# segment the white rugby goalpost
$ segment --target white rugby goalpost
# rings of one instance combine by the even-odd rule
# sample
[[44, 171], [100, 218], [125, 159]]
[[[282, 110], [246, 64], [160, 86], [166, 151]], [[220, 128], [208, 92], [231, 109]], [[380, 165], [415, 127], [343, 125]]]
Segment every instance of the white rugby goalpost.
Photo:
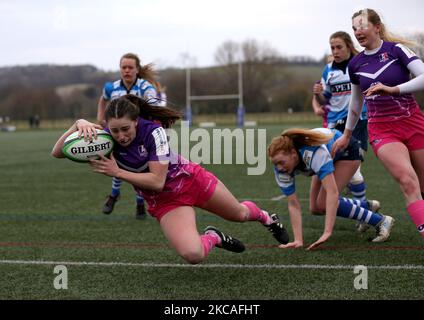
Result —
[[227, 100], [238, 99], [237, 113], [236, 120], [236, 125], [240, 127], [244, 127], [244, 121], [245, 109], [243, 103], [243, 83], [242, 64], [240, 61], [238, 64], [238, 93], [234, 94], [218, 95], [201, 95], [195, 96], [191, 95], [191, 71], [190, 67], [186, 67], [186, 102], [185, 119], [191, 126], [192, 122], [192, 101], [197, 101], [220, 100]]

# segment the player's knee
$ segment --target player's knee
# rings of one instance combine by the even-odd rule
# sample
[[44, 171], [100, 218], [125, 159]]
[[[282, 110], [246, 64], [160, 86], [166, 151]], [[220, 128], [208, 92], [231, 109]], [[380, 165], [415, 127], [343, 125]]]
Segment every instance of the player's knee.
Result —
[[320, 215], [325, 215], [326, 211], [325, 213], [325, 210], [314, 210], [312, 211], [311, 209], [310, 213], [313, 215], [317, 215], [322, 216]]
[[398, 181], [402, 190], [405, 194], [412, 194], [416, 193], [420, 191], [420, 186], [418, 180], [414, 175], [407, 174], [398, 176], [396, 180]]
[[198, 264], [204, 260], [204, 255], [202, 251], [203, 250], [199, 250], [192, 248], [194, 249], [187, 249], [180, 253], [180, 256], [187, 262], [191, 264]]
[[235, 214], [230, 217], [229, 220], [235, 222], [242, 222], [249, 221], [250, 213], [250, 212], [249, 208], [245, 205], [240, 203], [236, 210], [234, 210], [234, 212]]
[[309, 210], [312, 215], [324, 215], [325, 213], [325, 206], [323, 207], [324, 206], [320, 206], [316, 204], [312, 206], [310, 206]]

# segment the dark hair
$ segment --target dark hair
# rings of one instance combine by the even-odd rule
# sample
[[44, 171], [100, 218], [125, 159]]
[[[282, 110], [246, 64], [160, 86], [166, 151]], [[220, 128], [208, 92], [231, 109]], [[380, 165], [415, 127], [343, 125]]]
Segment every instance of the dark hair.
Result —
[[181, 112], [167, 107], [163, 107], [155, 106], [156, 99], [145, 100], [133, 95], [129, 94], [116, 99], [112, 100], [105, 110], [105, 120], [107, 121], [112, 118], [118, 119], [126, 116], [132, 120], [135, 120], [139, 117], [152, 121], [159, 121], [164, 128], [169, 128], [174, 123], [182, 117]]

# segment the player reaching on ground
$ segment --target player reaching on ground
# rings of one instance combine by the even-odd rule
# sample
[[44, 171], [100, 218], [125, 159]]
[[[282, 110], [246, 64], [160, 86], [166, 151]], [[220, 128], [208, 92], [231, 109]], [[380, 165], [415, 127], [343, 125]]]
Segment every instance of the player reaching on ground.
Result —
[[388, 240], [394, 221], [392, 217], [376, 213], [376, 201], [372, 200], [361, 201], [340, 197], [339, 193], [346, 185], [359, 166], [362, 158], [359, 149], [359, 142], [352, 137], [349, 145], [345, 152], [338, 153], [334, 158], [331, 156], [332, 146], [335, 140], [342, 135], [340, 131], [323, 128], [315, 129], [290, 129], [283, 132], [272, 140], [268, 148], [268, 156], [274, 165], [274, 170], [277, 183], [283, 193], [287, 196], [288, 206], [294, 237], [294, 241], [284, 245], [280, 245], [281, 248], [297, 248], [303, 246], [303, 240], [301, 210], [300, 202], [296, 194], [295, 183], [295, 176], [301, 174], [312, 177], [309, 200], [309, 208], [312, 214], [326, 215], [324, 232], [318, 240], [307, 248], [312, 249], [327, 241], [332, 234], [336, 216], [352, 219], [368, 223], [376, 229], [376, 237], [371, 241], [376, 242], [383, 242]]

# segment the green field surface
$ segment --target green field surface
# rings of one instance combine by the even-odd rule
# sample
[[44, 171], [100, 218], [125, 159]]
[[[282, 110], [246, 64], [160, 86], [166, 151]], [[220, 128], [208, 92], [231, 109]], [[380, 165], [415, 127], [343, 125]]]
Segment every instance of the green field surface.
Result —
[[[368, 152], [362, 171], [366, 179], [368, 198], [381, 201], [381, 212], [392, 215], [396, 220], [390, 240], [385, 243], [372, 243], [367, 240], [374, 235], [373, 229], [362, 235], [356, 232], [354, 221], [338, 218], [333, 234], [329, 241], [315, 251], [278, 249], [276, 242], [266, 229], [257, 222], [239, 223], [229, 222], [202, 210], [196, 210], [199, 233], [208, 225], [213, 225], [243, 241], [248, 249], [240, 255], [215, 248], [201, 265], [190, 266], [169, 247], [156, 220], [150, 216], [145, 220], [135, 220], [135, 194], [130, 185], [123, 183], [121, 197], [111, 215], [102, 214], [101, 209], [106, 196], [110, 192], [111, 178], [93, 173], [88, 165], [50, 157], [50, 150], [62, 132], [58, 130], [19, 131], [13, 132], [0, 132], [0, 299], [96, 299], [189, 300], [211, 299], [248, 300], [375, 299], [400, 299], [411, 300], [424, 298], [424, 243], [407, 214], [403, 197], [398, 186], [383, 168], [372, 152]], [[271, 200], [281, 193], [274, 180], [272, 167], [268, 161], [264, 175], [247, 176], [247, 167], [252, 165], [208, 164], [204, 166], [222, 180], [238, 199], [254, 200], [261, 208], [278, 214], [292, 236], [286, 199]], [[324, 218], [308, 214], [308, 193], [310, 179], [299, 176], [296, 185], [303, 208], [304, 238], [306, 246], [318, 239], [323, 230]], [[355, 278], [354, 267], [362, 264], [368, 268], [368, 288], [357, 290], [354, 285]], [[56, 265], [65, 265], [68, 275], [68, 288], [57, 290], [54, 286]], [[285, 127], [276, 125], [260, 127], [266, 129], [267, 143]]]

